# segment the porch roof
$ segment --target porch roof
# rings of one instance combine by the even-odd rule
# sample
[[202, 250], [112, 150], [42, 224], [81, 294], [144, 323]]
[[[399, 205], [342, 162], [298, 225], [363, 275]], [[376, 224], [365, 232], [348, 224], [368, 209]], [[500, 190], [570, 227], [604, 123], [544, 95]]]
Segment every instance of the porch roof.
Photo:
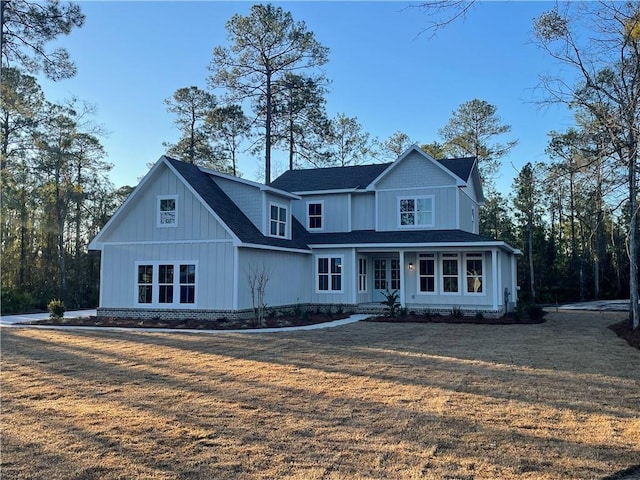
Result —
[[307, 244], [316, 248], [323, 246], [331, 247], [336, 246], [382, 246], [427, 247], [431, 246], [478, 247], [482, 246], [491, 247], [500, 247], [513, 253], [520, 253], [519, 251], [504, 242], [480, 235], [460, 230], [418, 230], [390, 231], [359, 230], [348, 232], [316, 233], [309, 233], [306, 239]]

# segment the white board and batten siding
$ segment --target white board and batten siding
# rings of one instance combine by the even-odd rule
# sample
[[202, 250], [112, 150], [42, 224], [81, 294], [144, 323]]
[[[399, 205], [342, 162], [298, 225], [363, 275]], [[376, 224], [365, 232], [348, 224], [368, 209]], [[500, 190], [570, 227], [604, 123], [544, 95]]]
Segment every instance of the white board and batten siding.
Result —
[[345, 193], [332, 193], [334, 194], [310, 195], [306, 195], [300, 200], [293, 201], [293, 214], [305, 228], [309, 229], [308, 214], [308, 204], [317, 203], [322, 203], [322, 228], [314, 231], [333, 232], [345, 232], [349, 231], [349, 194]]
[[[356, 290], [357, 286], [355, 281], [356, 277], [354, 261], [354, 253], [352, 248], [333, 248], [331, 249], [318, 249], [311, 257], [312, 264], [311, 273], [308, 278], [312, 278], [311, 303], [318, 304], [332, 304], [336, 305], [345, 304], [352, 304], [357, 301]], [[318, 288], [318, 257], [340, 258], [342, 262], [342, 269], [341, 291], [320, 291]]]
[[414, 188], [456, 185], [457, 181], [455, 176], [439, 165], [435, 164], [432, 160], [425, 158], [423, 154], [413, 151], [399, 163], [391, 169], [376, 183], [375, 188], [378, 190]]
[[233, 245], [230, 241], [211, 243], [132, 244], [128, 245], [105, 245], [102, 252], [101, 308], [146, 308], [146, 305], [136, 305], [137, 285], [137, 265], [144, 264], [183, 263], [196, 265], [196, 303], [175, 307], [220, 310], [232, 309], [233, 303], [233, 281]]
[[375, 193], [354, 193], [351, 197], [351, 226], [352, 230], [375, 230]]
[[[136, 302], [137, 264], [183, 263], [196, 265], [196, 304], [191, 308], [207, 308], [224, 309], [232, 307], [232, 283], [228, 281], [233, 275], [233, 241], [231, 236], [202, 203], [176, 175], [164, 165], [136, 192], [136, 200], [128, 203], [115, 221], [102, 235], [101, 308], [141, 308]], [[158, 200], [159, 196], [176, 196], [177, 226], [158, 226]]]
[[[123, 242], [162, 242], [222, 239], [231, 240], [231, 237], [224, 228], [192, 193], [178, 177], [165, 166], [161, 166], [158, 172], [143, 185], [142, 190], [137, 192], [135, 201], [127, 203], [126, 210], [119, 213], [116, 223], [102, 233], [101, 243]], [[177, 195], [177, 225], [173, 227], [158, 227], [158, 197], [170, 195]]]
[[399, 211], [400, 207], [400, 199], [407, 197], [433, 197], [433, 227], [420, 226], [415, 228], [424, 229], [430, 228], [437, 229], [458, 229], [457, 214], [458, 194], [456, 186], [445, 187], [416, 188], [381, 191], [377, 193], [377, 207], [378, 223], [377, 230], [382, 231], [396, 231], [406, 229], [410, 229], [413, 227], [401, 227]]
[[249, 281], [249, 276], [252, 271], [256, 272], [267, 271], [269, 279], [265, 289], [265, 302], [268, 307], [276, 308], [282, 305], [291, 305], [309, 302], [311, 287], [311, 280], [312, 255], [292, 252], [281, 252], [270, 250], [260, 250], [245, 248], [238, 248], [238, 309], [252, 308], [252, 298]]

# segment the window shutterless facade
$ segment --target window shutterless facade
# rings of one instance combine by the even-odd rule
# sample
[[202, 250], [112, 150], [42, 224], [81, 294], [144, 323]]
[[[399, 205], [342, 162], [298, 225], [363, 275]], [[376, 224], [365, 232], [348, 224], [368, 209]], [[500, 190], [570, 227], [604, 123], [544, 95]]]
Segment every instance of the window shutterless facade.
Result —
[[270, 203], [270, 212], [269, 235], [276, 237], [287, 237], [288, 223], [288, 208], [278, 204]]
[[418, 291], [421, 293], [429, 293], [433, 294], [436, 293], [436, 273], [435, 268], [436, 264], [435, 259], [435, 254], [420, 254], [418, 258], [419, 267], [418, 276]]
[[157, 197], [157, 227], [177, 227], [178, 223], [178, 217], [177, 213], [178, 199], [177, 195], [162, 195]]
[[359, 256], [358, 261], [358, 291], [361, 293], [367, 292], [367, 259]]
[[323, 230], [323, 202], [308, 202], [307, 205], [307, 228], [310, 230]]
[[335, 293], [343, 292], [342, 285], [342, 274], [343, 256], [336, 256], [334, 257], [317, 257], [316, 265], [317, 267], [317, 292]]
[[466, 293], [473, 294], [484, 294], [484, 266], [483, 255], [480, 253], [469, 253], [465, 255], [466, 279]]
[[166, 307], [194, 306], [196, 302], [196, 264], [192, 262], [167, 263], [163, 262], [142, 262], [136, 265], [136, 305], [154, 305]]
[[434, 211], [433, 206], [434, 200], [434, 196], [422, 196], [418, 197], [399, 197], [399, 227], [432, 227], [434, 224]]
[[442, 293], [460, 293], [459, 282], [459, 254], [455, 253], [443, 253], [441, 262], [442, 282]]

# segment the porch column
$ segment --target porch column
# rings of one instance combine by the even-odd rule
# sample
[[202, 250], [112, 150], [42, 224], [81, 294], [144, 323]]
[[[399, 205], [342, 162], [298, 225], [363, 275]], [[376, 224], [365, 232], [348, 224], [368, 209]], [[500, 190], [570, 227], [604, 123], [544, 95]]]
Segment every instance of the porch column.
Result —
[[493, 297], [493, 309], [497, 311], [499, 300], [500, 292], [498, 286], [498, 276], [497, 253], [497, 249], [493, 248], [491, 251], [492, 263], [491, 261], [492, 271]]
[[352, 293], [352, 304], [357, 306], [358, 302], [358, 288], [359, 268], [359, 264], [358, 260], [357, 249], [353, 247], [352, 252], [352, 263], [353, 267], [352, 284], [353, 295]]
[[400, 293], [399, 300], [402, 307], [406, 307], [405, 290], [405, 268], [404, 255], [404, 251], [400, 250], [399, 252], [400, 276]]

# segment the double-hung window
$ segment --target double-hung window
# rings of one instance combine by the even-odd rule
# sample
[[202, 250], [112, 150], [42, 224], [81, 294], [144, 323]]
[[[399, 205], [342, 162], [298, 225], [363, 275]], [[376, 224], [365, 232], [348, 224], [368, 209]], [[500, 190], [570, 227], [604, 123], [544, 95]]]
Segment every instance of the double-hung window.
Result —
[[430, 227], [434, 225], [433, 196], [423, 196], [419, 197], [403, 197], [399, 199], [399, 225], [402, 227]]
[[459, 293], [459, 255], [456, 253], [442, 253], [442, 289], [444, 293]]
[[288, 212], [286, 207], [272, 203], [270, 206], [270, 229], [269, 231], [271, 236], [282, 237], [287, 237], [287, 222]]
[[465, 255], [466, 271], [466, 293], [480, 294], [484, 292], [483, 285], [484, 287], [483, 268], [483, 255], [480, 253], [469, 253]]
[[323, 202], [308, 202], [307, 205], [307, 214], [308, 220], [307, 225], [309, 230], [323, 230]]
[[142, 304], [149, 304], [153, 303], [153, 265], [138, 265], [137, 270], [137, 303]]
[[317, 257], [317, 290], [320, 292], [342, 292], [342, 267], [343, 257]]
[[435, 254], [419, 254], [419, 293], [435, 293], [436, 289], [435, 264]]
[[157, 197], [157, 227], [176, 227], [178, 219], [177, 210], [178, 199], [177, 195], [162, 195]]
[[136, 269], [137, 280], [136, 285], [136, 303], [140, 305], [161, 306], [165, 307], [169, 306], [176, 307], [189, 305], [193, 306], [196, 302], [196, 263], [180, 262], [175, 263], [155, 262], [137, 264]]

